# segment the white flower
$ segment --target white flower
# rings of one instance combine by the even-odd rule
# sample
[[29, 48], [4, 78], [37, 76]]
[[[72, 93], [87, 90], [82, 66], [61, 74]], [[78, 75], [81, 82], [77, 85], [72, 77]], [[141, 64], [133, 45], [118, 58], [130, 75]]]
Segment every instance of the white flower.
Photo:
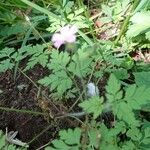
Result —
[[90, 82], [90, 83], [87, 84], [87, 95], [90, 97], [95, 96], [99, 96], [99, 91], [97, 86], [95, 86], [95, 84]]
[[67, 25], [61, 28], [59, 33], [55, 33], [52, 37], [52, 42], [53, 42], [55, 47], [58, 48], [63, 44], [68, 43], [74, 43], [76, 40], [76, 33], [78, 32], [78, 28], [74, 25], [73, 26], [69, 25]]

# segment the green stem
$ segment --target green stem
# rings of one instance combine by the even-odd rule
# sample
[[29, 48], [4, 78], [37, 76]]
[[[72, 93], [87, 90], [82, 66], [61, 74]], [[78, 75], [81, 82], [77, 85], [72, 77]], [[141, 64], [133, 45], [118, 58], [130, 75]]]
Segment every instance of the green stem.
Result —
[[47, 114], [45, 113], [39, 112], [27, 110], [22, 109], [22, 110], [17, 109], [13, 108], [4, 107], [0, 107], [0, 110], [10, 112], [14, 112], [19, 113], [28, 114], [32, 115], [37, 116], [41, 115], [44, 116]]
[[140, 1], [141, 0], [135, 0], [132, 7], [130, 12], [128, 16], [127, 16], [122, 25], [121, 28], [120, 32], [116, 40], [115, 41], [115, 45], [117, 45], [120, 39], [125, 33], [127, 29], [129, 23], [130, 17], [131, 19], [132, 14], [138, 5]]
[[31, 144], [33, 142], [37, 139], [48, 130], [53, 126], [51, 124], [48, 126], [37, 135], [30, 141], [26, 144], [28, 145]]
[[82, 92], [79, 96], [78, 98], [72, 105], [69, 109], [68, 111], [69, 113], [80, 100], [82, 97], [84, 93], [84, 91], [82, 91]]
[[83, 76], [81, 69], [82, 68], [81, 65], [80, 57], [78, 51], [76, 54], [77, 58], [77, 62], [78, 62], [79, 69], [81, 80], [82, 87], [85, 98], [86, 96], [86, 87], [84, 83]]
[[17, 69], [31, 82], [38, 90], [39, 88], [35, 82], [29, 77], [19, 68]]
[[[18, 67], [18, 70], [31, 82], [39, 91], [39, 88], [37, 84], [28, 76]], [[13, 59], [9, 56], [8, 55], [9, 59]], [[14, 60], [13, 63], [15, 63]]]
[[[67, 73], [69, 77], [74, 83], [77, 89], [79, 89], [78, 85], [77, 84], [75, 78], [74, 80], [74, 76], [73, 78], [72, 76], [68, 70], [67, 69], [66, 67], [65, 70], [66, 74]], [[80, 91], [78, 91], [78, 92], [80, 96]]]
[[[33, 28], [31, 26], [30, 28], [27, 32], [22, 43], [21, 48], [22, 48], [26, 45], [26, 41], [27, 42], [29, 37], [31, 33]], [[14, 78], [14, 82], [16, 79], [17, 73], [20, 61], [18, 60], [16, 63], [14, 71], [14, 77], [13, 75]], [[37, 25], [37, 24], [38, 23], [34, 24]]]
[[76, 112], [74, 113], [69, 113], [63, 114], [59, 116], [56, 116], [56, 119], [60, 118], [69, 117], [75, 117], [79, 118], [86, 115], [88, 113], [84, 112]]

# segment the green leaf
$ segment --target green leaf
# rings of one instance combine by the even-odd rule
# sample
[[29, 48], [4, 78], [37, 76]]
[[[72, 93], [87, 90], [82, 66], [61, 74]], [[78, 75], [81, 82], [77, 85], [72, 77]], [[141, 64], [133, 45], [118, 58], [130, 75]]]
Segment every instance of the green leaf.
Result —
[[45, 148], [45, 150], [78, 150], [80, 149], [80, 145], [81, 131], [79, 128], [75, 128], [74, 130], [70, 129], [66, 130], [61, 130], [59, 133], [60, 138], [58, 139], [56, 139], [52, 141], [53, 147], [48, 146], [48, 147]]
[[136, 89], [136, 85], [134, 84], [135, 85], [130, 85], [126, 90], [126, 97], [131, 98], [132, 98], [135, 93]]
[[23, 70], [26, 71], [33, 68], [36, 64], [39, 64], [43, 66], [44, 67], [47, 65], [48, 61], [49, 52], [45, 50], [44, 51], [45, 45], [37, 45], [35, 46], [34, 46], [27, 51], [27, 55], [29, 55], [31, 57], [28, 61], [26, 68]]
[[74, 11], [74, 12], [67, 15], [67, 19], [68, 19], [70, 23], [75, 25], [79, 28], [89, 28], [90, 25], [88, 25], [93, 23], [89, 20], [87, 22], [87, 18], [82, 15], [82, 14], [85, 10], [85, 8], [80, 8]]
[[57, 92], [61, 97], [64, 93], [65, 92], [72, 87], [72, 81], [68, 76], [65, 71], [59, 71], [61, 72], [57, 72], [48, 76], [49, 77], [44, 77], [44, 78], [39, 80], [38, 83], [39, 83], [45, 86], [50, 86], [50, 89], [53, 90], [57, 90]]
[[13, 61], [15, 60], [11, 59], [12, 55], [15, 53], [16, 53], [14, 49], [15, 48], [5, 48], [1, 50], [0, 51], [0, 72], [4, 72], [8, 70], [13, 68], [15, 64]]
[[67, 92], [65, 96], [65, 98], [69, 99], [70, 98], [75, 98], [77, 96], [75, 95], [78, 91], [78, 89], [76, 88], [71, 89], [67, 90]]
[[0, 35], [4, 36], [5, 37], [12, 35], [18, 35], [16, 34], [21, 33], [22, 34], [26, 32], [29, 27], [24, 24], [26, 23], [22, 22], [17, 22], [19, 23], [14, 24], [10, 27], [6, 26], [3, 28], [4, 29], [0, 31]]
[[144, 138], [142, 139], [142, 143], [146, 144], [150, 144], [150, 128], [148, 127], [144, 129]]
[[98, 147], [100, 143], [99, 144], [101, 136], [101, 135], [99, 130], [94, 128], [94, 129], [89, 130], [89, 135], [88, 133], [89, 139], [89, 143], [90, 141], [89, 146], [92, 147], [98, 148]]
[[144, 72], [138, 72], [134, 73], [135, 81], [138, 86], [143, 86], [143, 85], [147, 87], [150, 87], [150, 80], [149, 75], [150, 77], [150, 72], [146, 72], [142, 71]]
[[65, 141], [65, 143], [71, 145], [76, 144], [80, 144], [81, 130], [78, 128], [73, 129], [75, 130], [70, 129], [66, 130], [63, 130], [59, 132], [59, 137], [60, 135], [61, 139]]
[[116, 115], [119, 120], [123, 120], [124, 121], [130, 125], [140, 126], [139, 125], [139, 121], [136, 120], [135, 115], [132, 109], [128, 104], [124, 102], [121, 102], [113, 106], [113, 111], [115, 115]]
[[5, 145], [5, 137], [0, 129], [0, 149], [2, 149]]
[[110, 17], [112, 17], [112, 8], [107, 5], [103, 5], [102, 3], [102, 10], [104, 14]]
[[0, 51], [0, 58], [9, 57], [11, 57], [9, 56], [15, 52], [15, 49], [13, 48], [5, 48], [1, 50]]
[[143, 107], [142, 106], [147, 104], [150, 103], [149, 95], [150, 91], [150, 88], [146, 88], [145, 86], [136, 87], [135, 85], [132, 85], [127, 88], [124, 100], [129, 104], [127, 105], [131, 105], [129, 106], [133, 108], [131, 109], [139, 110]]
[[119, 91], [115, 96], [115, 99], [118, 100], [122, 99], [123, 95], [123, 91]]
[[[109, 101], [111, 102], [113, 111], [115, 115], [116, 115], [119, 120], [123, 120], [130, 125], [132, 124], [133, 125], [138, 126], [140, 125], [138, 120], [135, 117], [134, 110], [141, 110], [142, 107], [149, 104], [150, 102], [149, 98], [150, 88], [147, 88], [144, 86], [137, 87], [136, 85], [130, 85], [126, 90], [124, 98], [122, 98], [123, 93], [121, 92], [123, 91], [118, 92], [115, 96], [113, 95], [108, 94], [106, 95]], [[118, 99], [117, 103], [112, 103], [114, 100], [114, 102]], [[126, 115], [127, 114], [129, 115]]]
[[107, 93], [114, 95], [120, 90], [120, 89], [121, 83], [120, 85], [119, 79], [118, 81], [114, 74], [111, 74], [107, 83], [106, 89]]
[[51, 82], [50, 78], [46, 76], [46, 77], [43, 78], [38, 81], [38, 83], [39, 83], [45, 86], [48, 86], [52, 83]]
[[85, 46], [84, 44], [82, 48], [78, 50], [78, 52], [73, 55], [72, 60], [73, 60], [69, 65], [67, 69], [75, 75], [79, 77], [85, 77], [89, 74], [91, 74], [91, 67], [92, 69], [91, 65], [90, 67], [92, 60], [89, 56], [89, 52], [85, 51]]
[[66, 145], [68, 144], [64, 144], [66, 143], [61, 140], [54, 140], [53, 142], [52, 140], [53, 146], [54, 144], [55, 148], [61, 150], [59, 149], [65, 150], [69, 150], [70, 147]]
[[8, 69], [12, 69], [14, 67], [14, 63], [13, 63], [8, 59], [1, 61], [0, 64], [0, 72], [4, 72], [8, 70]]
[[115, 70], [113, 73], [116, 77], [118, 79], [127, 79], [129, 76], [127, 70], [125, 69], [120, 68], [120, 69]]
[[146, 39], [150, 41], [150, 31], [146, 33]]
[[114, 128], [111, 129], [111, 134], [113, 135], [117, 135], [121, 133], [124, 134], [126, 131], [126, 126], [125, 122], [121, 121], [117, 121], [115, 124]]
[[109, 129], [103, 124], [101, 124], [100, 129], [101, 139], [100, 144], [100, 148], [103, 150], [113, 149], [114, 150], [119, 150], [119, 147], [118, 147], [116, 142], [114, 141], [118, 140], [116, 138], [117, 136]]
[[52, 96], [56, 98], [56, 99], [62, 97], [64, 94], [65, 92], [66, 97], [70, 95], [70, 97], [74, 96], [73, 92], [70, 91], [72, 87], [73, 83], [72, 82], [72, 77], [71, 79], [68, 69], [67, 71], [67, 67], [70, 61], [70, 58], [69, 53], [65, 52], [61, 52], [54, 50], [51, 53], [50, 57], [51, 57], [50, 61], [47, 65], [48, 69], [52, 70], [51, 71], [51, 73], [47, 78], [47, 76], [42, 79], [41, 79], [37, 82], [45, 86], [49, 86], [51, 91], [53, 91]]
[[147, 7], [149, 4], [149, 0], [144, 0], [140, 1], [140, 2], [136, 8], [133, 13], [135, 14], [136, 12], [144, 10], [146, 6]]
[[103, 98], [95, 97], [93, 97], [89, 99], [84, 101], [78, 105], [83, 108], [83, 110], [87, 112], [88, 113], [92, 113], [95, 120], [102, 112], [103, 108], [102, 104], [103, 100]]
[[134, 15], [131, 17], [131, 22], [134, 23], [130, 26], [129, 27], [128, 31], [127, 32], [127, 37], [132, 38], [132, 37], [136, 37], [137, 35], [145, 33], [150, 31], [150, 11], [141, 11], [143, 12], [138, 12]]
[[138, 150], [136, 147], [136, 146], [132, 141], [129, 141], [125, 142], [121, 149], [122, 150], [136, 150], [134, 149]]
[[58, 53], [60, 52], [55, 50], [53, 51], [52, 51], [51, 55], [51, 59], [49, 64], [47, 65], [50, 70], [51, 70], [52, 68], [53, 72], [61, 71], [62, 70], [66, 70], [66, 67], [70, 60], [70, 57], [68, 53], [66, 52], [62, 52]]
[[132, 139], [134, 141], [140, 142], [141, 138], [142, 138], [142, 134], [138, 128], [134, 127], [132, 127], [132, 128], [128, 130], [126, 135]]

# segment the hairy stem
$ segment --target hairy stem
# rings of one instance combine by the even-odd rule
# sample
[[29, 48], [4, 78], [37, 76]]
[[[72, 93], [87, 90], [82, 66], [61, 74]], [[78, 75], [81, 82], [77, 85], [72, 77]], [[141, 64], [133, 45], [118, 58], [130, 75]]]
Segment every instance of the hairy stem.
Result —
[[45, 113], [39, 112], [27, 110], [22, 109], [22, 110], [17, 109], [13, 108], [4, 107], [0, 107], [0, 110], [10, 112], [14, 112], [19, 113], [28, 114], [32, 115], [37, 116], [41, 115], [44, 116], [47, 114]]

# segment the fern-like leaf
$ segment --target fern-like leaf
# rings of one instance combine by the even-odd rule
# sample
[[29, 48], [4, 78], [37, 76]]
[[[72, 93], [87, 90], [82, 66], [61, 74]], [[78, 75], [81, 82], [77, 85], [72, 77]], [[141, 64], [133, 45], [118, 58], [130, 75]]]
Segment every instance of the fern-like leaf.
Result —
[[88, 113], [92, 113], [95, 120], [102, 112], [103, 106], [102, 107], [103, 98], [95, 97], [93, 97], [88, 100], [86, 100], [79, 104], [79, 106], [83, 108], [83, 110], [87, 112]]
[[49, 65], [47, 65], [49, 69], [53, 71], [53, 72], [57, 72], [58, 70], [58, 72], [62, 70], [66, 70], [66, 67], [69, 62], [70, 58], [69, 54], [66, 52], [62, 52], [58, 53], [60, 52], [54, 50], [53, 52], [52, 50], [50, 63], [47, 64]]
[[72, 62], [69, 64], [68, 69], [70, 72], [79, 77], [84, 77], [89, 74], [91, 73], [91, 65], [90, 67], [92, 60], [89, 56], [89, 52], [88, 54], [87, 51], [86, 52], [83, 46], [82, 48], [78, 50], [78, 52], [74, 54], [72, 58]]
[[32, 46], [34, 47], [30, 48], [26, 51], [28, 56], [30, 56], [30, 58], [25, 69], [23, 70], [26, 71], [33, 68], [36, 64], [39, 64], [43, 66], [44, 67], [46, 66], [48, 62], [49, 54], [51, 52], [49, 52], [43, 49], [47, 46], [43, 45], [35, 45], [37, 46]]
[[48, 76], [49, 77], [45, 77], [37, 82], [39, 82], [39, 83], [45, 86], [50, 86], [51, 91], [52, 90], [56, 90], [59, 96], [62, 96], [66, 90], [70, 89], [72, 86], [72, 81], [68, 76], [65, 71], [61, 71], [56, 73], [55, 73]]
[[79, 150], [80, 146], [81, 130], [79, 128], [75, 128], [73, 131], [72, 129], [64, 130], [60, 131], [59, 134], [60, 138], [52, 141], [53, 147], [48, 146], [48, 147], [45, 148], [45, 150], [70, 150], [70, 149], [73, 150]]
[[12, 48], [5, 48], [1, 50], [0, 53], [0, 60], [1, 58], [0, 65], [0, 72], [4, 72], [8, 70], [8, 69], [12, 69], [14, 67], [14, 63], [12, 62], [11, 57], [15, 52], [16, 51]]

